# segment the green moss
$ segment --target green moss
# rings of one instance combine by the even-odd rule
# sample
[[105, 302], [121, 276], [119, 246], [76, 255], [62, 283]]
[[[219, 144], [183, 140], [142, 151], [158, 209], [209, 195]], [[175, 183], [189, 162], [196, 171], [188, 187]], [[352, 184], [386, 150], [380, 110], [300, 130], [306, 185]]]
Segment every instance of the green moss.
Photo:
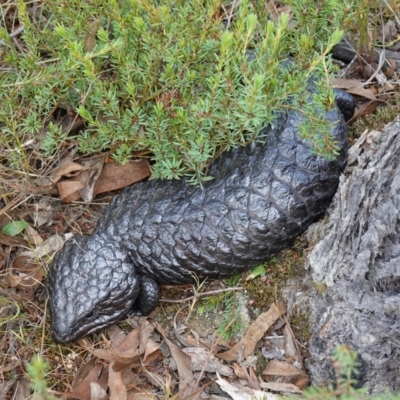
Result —
[[310, 312], [306, 311], [295, 313], [291, 316], [290, 325], [297, 340], [298, 340], [302, 343], [308, 343], [311, 337], [310, 322]]
[[[157, 314], [157, 318], [161, 317], [161, 313], [164, 316], [161, 318], [170, 318], [171, 315], [175, 315], [176, 312], [185, 305], [191, 305], [191, 301], [183, 302], [184, 299], [193, 295], [193, 290], [188, 290], [188, 286], [161, 286], [161, 299], [176, 300], [182, 300], [182, 303], [172, 303], [160, 301], [159, 305], [160, 309]], [[182, 311], [187, 314], [189, 311], [189, 307]]]
[[244, 286], [249, 294], [250, 298], [254, 301], [254, 306], [264, 309], [269, 307], [271, 303], [282, 299], [281, 290], [287, 283], [291, 279], [302, 278], [304, 275], [304, 267], [306, 243], [303, 239], [299, 238], [296, 241], [294, 246], [290, 249], [284, 251], [264, 264], [265, 268], [265, 276], [244, 282]]
[[255, 354], [257, 357], [255, 373], [258, 377], [264, 370], [268, 363], [267, 359], [262, 355], [260, 351], [256, 351], [256, 354]]
[[320, 295], [324, 295], [322, 294], [326, 291], [327, 287], [324, 283], [322, 283], [314, 282], [314, 287], [318, 293]]
[[396, 104], [392, 104], [378, 107], [374, 112], [363, 117], [357, 120], [351, 125], [349, 134], [349, 138], [355, 140], [366, 130], [382, 130], [384, 126], [393, 121], [399, 114], [399, 104], [394, 103]]
[[[179, 316], [185, 318], [189, 315], [191, 303], [190, 301], [185, 302], [185, 301], [174, 303], [164, 302], [161, 300], [158, 306], [158, 311], [154, 317], [155, 321], [165, 328], [170, 329], [171, 325], [171, 319], [176, 315], [178, 311], [184, 307]], [[161, 299], [176, 300], [182, 300], [192, 295], [192, 291], [188, 292], [188, 286], [171, 286], [161, 285], [160, 288]]]

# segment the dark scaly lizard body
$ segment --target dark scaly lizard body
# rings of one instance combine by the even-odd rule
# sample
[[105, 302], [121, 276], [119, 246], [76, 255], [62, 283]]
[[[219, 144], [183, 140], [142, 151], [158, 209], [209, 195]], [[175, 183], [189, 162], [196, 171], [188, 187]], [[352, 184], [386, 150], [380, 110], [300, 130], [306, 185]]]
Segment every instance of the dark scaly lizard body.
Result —
[[107, 326], [121, 319], [133, 309], [136, 313], [146, 314], [154, 308], [159, 298], [158, 283], [179, 284], [193, 282], [196, 275], [199, 280], [223, 278], [244, 271], [276, 254], [286, 247], [325, 211], [336, 190], [340, 176], [347, 159], [347, 128], [342, 113], [349, 119], [355, 109], [352, 97], [338, 91], [338, 103], [342, 112], [336, 107], [325, 115], [332, 124], [332, 135], [339, 145], [340, 155], [332, 161], [313, 155], [310, 143], [300, 138], [298, 126], [303, 120], [301, 113], [294, 111], [280, 114], [271, 125], [261, 130], [259, 138], [255, 143], [226, 152], [210, 166], [210, 174], [215, 178], [204, 185], [204, 189], [188, 185], [185, 180], [175, 181], [154, 180], [137, 184], [124, 190], [122, 194], [113, 198], [105, 211], [92, 235], [73, 237], [56, 255], [50, 267], [47, 284], [52, 322], [52, 335], [57, 342], [70, 342]]

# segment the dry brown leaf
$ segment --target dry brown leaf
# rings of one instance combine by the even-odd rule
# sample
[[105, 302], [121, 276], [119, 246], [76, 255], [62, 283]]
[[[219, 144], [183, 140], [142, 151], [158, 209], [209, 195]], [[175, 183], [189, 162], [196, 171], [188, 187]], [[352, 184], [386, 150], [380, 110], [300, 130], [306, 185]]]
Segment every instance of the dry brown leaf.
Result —
[[367, 89], [362, 87], [355, 87], [347, 90], [347, 92], [353, 95], [354, 95], [366, 98], [370, 100], [376, 100], [376, 97], [374, 93], [371, 89]]
[[43, 226], [54, 219], [54, 215], [58, 212], [59, 206], [59, 202], [54, 202], [54, 199], [51, 199], [43, 197], [36, 204], [37, 209], [35, 211], [32, 216], [34, 223], [33, 225], [37, 227]]
[[[154, 332], [154, 328], [153, 324], [148, 321], [147, 317], [142, 317], [139, 319], [139, 323], [141, 327], [140, 336], [140, 342], [139, 347], [141, 352], [144, 353], [148, 342], [150, 337], [153, 333]], [[118, 347], [121, 348], [123, 343]]]
[[209, 381], [208, 384], [204, 385], [201, 387], [197, 389], [192, 393], [187, 395], [185, 395], [185, 397], [180, 398], [178, 394], [177, 398], [179, 399], [186, 400], [203, 400], [204, 398], [202, 395], [203, 391], [205, 390], [207, 386], [210, 386], [213, 381]]
[[[268, 0], [266, 1], [265, 2], [265, 9], [268, 13], [269, 17], [270, 18], [275, 21], [279, 19], [283, 13], [291, 15], [293, 15], [293, 13], [290, 6], [289, 6], [279, 3], [279, 7], [276, 1]], [[290, 20], [292, 19], [291, 17]]]
[[117, 371], [123, 369], [127, 365], [139, 362], [141, 354], [139, 350], [139, 345], [141, 326], [139, 325], [129, 333], [126, 337], [117, 348], [111, 348], [110, 350], [114, 363], [114, 368], [117, 368]]
[[90, 52], [94, 49], [96, 42], [96, 36], [97, 32], [100, 27], [100, 21], [101, 20], [97, 19], [89, 23], [86, 31], [85, 42], [85, 50], [86, 52]]
[[260, 383], [258, 378], [255, 373], [254, 369], [251, 367], [249, 367], [249, 372], [248, 370], [249, 376], [248, 383], [250, 388], [254, 389], [255, 390], [261, 390]]
[[203, 347], [208, 349], [212, 348], [213, 344], [212, 342], [207, 340], [196, 337], [193, 335], [187, 334], [185, 338], [187, 344], [193, 347]]
[[134, 183], [149, 177], [151, 173], [150, 166], [147, 160], [139, 160], [126, 163], [128, 164], [123, 165], [113, 162], [105, 163], [102, 171], [94, 187], [94, 195], [101, 193], [119, 189], [130, 185]]
[[[82, 339], [78, 341], [79, 345], [83, 347], [95, 357], [105, 361], [109, 363], [113, 360], [113, 354], [110, 349], [100, 348], [94, 349], [90, 343], [86, 339]], [[126, 334], [116, 325], [111, 325], [113, 326], [107, 328], [106, 330], [110, 338], [112, 348], [120, 344], [121, 341], [126, 338]], [[121, 340], [115, 340], [117, 336]]]
[[7, 235], [0, 231], [0, 243], [10, 247], [13, 246], [20, 246], [24, 247], [29, 248], [29, 243], [23, 239], [21, 238], [16, 237]]
[[398, 39], [398, 30], [395, 21], [391, 19], [387, 20], [384, 24], [380, 26], [379, 31], [379, 38], [382, 42], [387, 43], [388, 43], [397, 39]]
[[216, 355], [224, 360], [231, 361], [237, 360], [239, 352], [242, 352], [242, 357], [246, 357], [253, 352], [258, 342], [264, 334], [275, 322], [278, 318], [286, 312], [285, 306], [281, 303], [277, 304], [272, 304], [269, 310], [258, 317], [247, 330], [243, 338], [229, 350], [225, 352]]
[[109, 398], [105, 390], [96, 382], [91, 382], [90, 385], [91, 392], [91, 396], [90, 400], [108, 400]]
[[61, 126], [63, 131], [67, 133], [69, 133], [84, 126], [84, 119], [78, 114], [74, 112], [71, 108], [72, 107], [67, 106], [67, 113], [62, 117], [60, 121], [57, 121], [57, 124]]
[[184, 353], [190, 356], [191, 360], [191, 365], [192, 371], [202, 371], [203, 367], [205, 372], [213, 373], [217, 372], [221, 375], [226, 376], [232, 376], [233, 372], [231, 368], [225, 365], [220, 361], [208, 350], [204, 348], [198, 347], [183, 348]]
[[385, 102], [378, 100], [373, 100], [364, 104], [356, 110], [355, 114], [348, 122], [348, 123], [352, 123], [353, 122], [357, 119], [363, 116], [368, 115], [374, 112], [378, 106], [382, 105]]
[[6, 264], [6, 259], [7, 259], [3, 248], [4, 247], [0, 246], [0, 269], [1, 271]]
[[[85, 338], [83, 338], [78, 340], [77, 344], [93, 355], [95, 357], [105, 361], [108, 363], [112, 360], [112, 355], [110, 350], [101, 348], [102, 349], [97, 349], [93, 348], [93, 345]], [[94, 360], [96, 359], [91, 359]]]
[[345, 90], [356, 87], [362, 87], [363, 85], [361, 81], [353, 79], [337, 78], [331, 78], [331, 82], [332, 88], [344, 89]]
[[306, 376], [301, 376], [292, 383], [300, 389], [300, 390], [304, 390], [309, 385], [310, 381], [310, 379], [308, 375], [304, 375]]
[[107, 390], [108, 386], [109, 374], [109, 366], [101, 363], [96, 364], [96, 360], [91, 360], [88, 362], [88, 366], [84, 365], [78, 372], [74, 380], [72, 387], [73, 389], [70, 395], [80, 400], [91, 400], [92, 396], [91, 383], [97, 383], [103, 390]]
[[81, 164], [69, 162], [59, 168], [67, 168], [67, 166], [79, 166], [79, 172], [70, 180], [59, 182], [57, 186], [61, 199], [65, 202], [69, 202], [77, 200], [81, 198], [86, 202], [90, 202], [93, 198], [93, 191], [95, 183], [101, 172], [107, 154], [102, 154], [81, 160]]
[[150, 335], [154, 332], [154, 328], [145, 318], [141, 318], [141, 325], [139, 325], [132, 331], [126, 337], [117, 348], [111, 348], [112, 357], [114, 361], [113, 369], [117, 372], [125, 367], [125, 366], [130, 364], [141, 363], [141, 357], [145, 352]]
[[32, 260], [30, 257], [22, 256], [17, 256], [13, 261], [11, 267], [7, 271], [7, 279], [9, 286], [13, 288], [17, 288], [17, 287], [26, 291], [33, 291], [40, 283], [44, 275], [43, 268], [32, 262]]
[[71, 181], [64, 181], [57, 183], [57, 187], [61, 200], [65, 202], [72, 202], [78, 200], [80, 197], [80, 190], [82, 190], [85, 186], [86, 185], [82, 182], [77, 181], [73, 181], [69, 180]]
[[142, 160], [132, 161], [124, 165], [113, 162], [105, 163], [106, 153], [82, 160], [80, 164], [71, 161], [67, 162], [55, 170], [52, 175], [52, 179], [55, 183], [63, 176], [67, 176], [76, 171], [80, 171], [72, 179], [60, 182], [57, 185], [60, 197], [65, 202], [77, 201], [80, 197], [85, 202], [91, 202], [96, 194], [106, 192], [122, 188], [149, 177], [151, 173], [150, 167], [147, 160]]
[[243, 370], [243, 367], [236, 362], [233, 362], [232, 365], [232, 367], [236, 376], [240, 379], [245, 380], [247, 379], [247, 376]]
[[89, 168], [78, 163], [72, 161], [68, 161], [53, 170], [50, 176], [51, 181], [55, 184], [56, 183], [64, 176], [69, 177], [73, 177], [77, 175], [80, 171], [88, 169]]
[[123, 369], [119, 369], [116, 372], [114, 359], [110, 362], [109, 382], [110, 396], [111, 400], [128, 400], [128, 391], [126, 386], [123, 381], [122, 376]]
[[[125, 349], [127, 351], [133, 351], [133, 349], [136, 353], [136, 349], [139, 347], [140, 341], [140, 336], [142, 327], [143, 326], [139, 325], [137, 327], [132, 330], [129, 334], [125, 336], [122, 341], [117, 340], [117, 341], [113, 343], [113, 348], [113, 349], [118, 351], [124, 353]], [[115, 343], [116, 346], [114, 346]]]
[[134, 387], [133, 392], [136, 392], [136, 389], [143, 379], [143, 375], [145, 375], [146, 371], [142, 372], [139, 378], [136, 371], [134, 371], [130, 365], [127, 366], [123, 369], [117, 372], [116, 373], [112, 360], [110, 371], [113, 371], [110, 374], [110, 379], [109, 383], [110, 387], [110, 396], [111, 400], [117, 399], [118, 400], [126, 400], [130, 398], [130, 392]]
[[158, 331], [163, 337], [171, 352], [171, 354], [177, 366], [179, 377], [179, 398], [184, 400], [187, 396], [196, 391], [195, 382], [193, 374], [191, 368], [191, 358], [186, 354], [174, 343], [167, 338], [165, 333], [161, 326], [157, 325], [156, 327]]
[[348, 93], [366, 98], [372, 100], [376, 100], [375, 93], [371, 90], [363, 87], [363, 82], [356, 80], [340, 78], [332, 78], [331, 80], [333, 88], [345, 89]]
[[0, 374], [4, 374], [13, 370], [16, 368], [21, 365], [21, 361], [17, 359], [13, 359], [9, 362], [4, 364], [5, 365], [0, 366]]
[[29, 243], [35, 246], [35, 247], [43, 243], [43, 240], [41, 236], [37, 231], [38, 230], [34, 229], [31, 225], [28, 225], [25, 229], [25, 233], [26, 233], [28, 237]]
[[107, 328], [106, 330], [111, 342], [111, 346], [115, 348], [117, 348], [125, 339], [127, 335], [125, 331], [120, 328], [116, 324]]
[[85, 379], [96, 364], [96, 360], [95, 358], [91, 358], [88, 362], [79, 368], [71, 384], [71, 387], [73, 390], [77, 388], [84, 380]]
[[124, 385], [128, 387], [136, 387], [143, 381], [141, 377], [139, 377], [137, 373], [140, 370], [135, 370], [128, 365], [127, 367], [120, 371], [121, 380]]
[[302, 357], [297, 350], [294, 340], [292, 332], [289, 325], [285, 325], [284, 330], [284, 343], [285, 357], [287, 361], [292, 362], [296, 361], [302, 365], [303, 362]]
[[91, 349], [90, 352], [92, 355], [98, 358], [107, 362], [111, 362], [112, 358], [112, 354], [110, 350], [106, 349]]
[[94, 191], [95, 186], [97, 181], [100, 176], [105, 162], [106, 154], [101, 154], [85, 159], [81, 160], [82, 164], [91, 168], [87, 170], [82, 172], [79, 177], [75, 178], [85, 183], [85, 186], [80, 192], [81, 197], [84, 202], [91, 202], [95, 196]]
[[292, 377], [306, 374], [305, 371], [298, 368], [292, 365], [287, 362], [275, 360], [271, 360], [261, 374], [263, 376], [281, 376], [279, 377], [285, 376]]
[[307, 386], [309, 382], [309, 378], [307, 374], [304, 370], [298, 368], [286, 362], [275, 360], [271, 360], [267, 366], [261, 374], [263, 378], [270, 381], [276, 377], [277, 377], [285, 383], [290, 383], [297, 386], [300, 390]]
[[148, 364], [158, 359], [161, 354], [160, 347], [160, 345], [156, 343], [153, 339], [149, 338], [148, 340], [143, 358], [143, 362], [147, 364]]

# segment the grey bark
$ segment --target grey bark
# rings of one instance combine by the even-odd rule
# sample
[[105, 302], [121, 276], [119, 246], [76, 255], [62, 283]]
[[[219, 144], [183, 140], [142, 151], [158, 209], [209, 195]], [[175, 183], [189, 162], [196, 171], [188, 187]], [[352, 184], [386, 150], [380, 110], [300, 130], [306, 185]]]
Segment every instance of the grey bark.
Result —
[[309, 345], [310, 357], [308, 365], [314, 385], [323, 385], [335, 378], [329, 357], [338, 344], [347, 344], [359, 353], [361, 362], [360, 383], [370, 388], [372, 393], [382, 392], [386, 387], [395, 392], [400, 389], [400, 118], [385, 127], [382, 131], [365, 132], [349, 152], [349, 162], [345, 175], [341, 177], [340, 185], [329, 211], [329, 218], [313, 226], [308, 233], [309, 240], [317, 242], [309, 256], [309, 268], [315, 282], [326, 286], [322, 294], [315, 293], [311, 300], [311, 318], [313, 335]]

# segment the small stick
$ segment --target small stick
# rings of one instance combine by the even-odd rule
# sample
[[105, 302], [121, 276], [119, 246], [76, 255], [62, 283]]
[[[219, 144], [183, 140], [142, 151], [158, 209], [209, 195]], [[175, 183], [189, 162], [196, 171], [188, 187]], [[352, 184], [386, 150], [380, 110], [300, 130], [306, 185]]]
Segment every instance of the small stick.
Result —
[[233, 288], [228, 288], [211, 291], [207, 292], [197, 293], [194, 295], [190, 297], [183, 299], [176, 300], [168, 299], [162, 299], [158, 300], [161, 302], [174, 303], [180, 303], [188, 301], [193, 300], [200, 297], [208, 296], [221, 293], [232, 291], [242, 291], [245, 289], [242, 287], [237, 287]]

